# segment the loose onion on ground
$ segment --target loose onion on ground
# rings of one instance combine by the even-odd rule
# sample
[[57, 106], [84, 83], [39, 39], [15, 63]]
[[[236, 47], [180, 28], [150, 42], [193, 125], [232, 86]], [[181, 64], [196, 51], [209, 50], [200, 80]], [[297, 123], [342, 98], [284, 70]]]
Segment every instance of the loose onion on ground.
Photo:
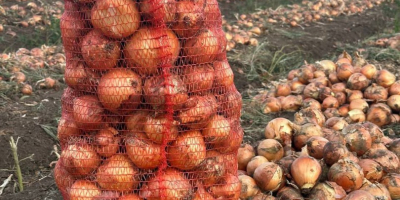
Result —
[[284, 180], [285, 180], [282, 168], [278, 165], [274, 163], [270, 162], [266, 162], [257, 167], [254, 173], [253, 177], [257, 183], [258, 186], [263, 190], [272, 192], [277, 190], [284, 184]]

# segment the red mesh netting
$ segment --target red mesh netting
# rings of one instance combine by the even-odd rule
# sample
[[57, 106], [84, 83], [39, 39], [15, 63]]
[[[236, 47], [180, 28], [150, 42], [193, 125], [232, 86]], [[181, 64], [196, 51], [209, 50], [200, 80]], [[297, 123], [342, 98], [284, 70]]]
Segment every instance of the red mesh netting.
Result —
[[151, 200], [164, 199], [238, 199], [241, 188], [237, 175], [237, 151], [244, 135], [239, 121], [242, 102], [241, 96], [233, 82], [233, 73], [226, 57], [226, 40], [221, 24], [221, 14], [216, 0], [70, 0], [65, 0], [65, 11], [61, 20], [61, 30], [67, 61], [65, 72], [65, 81], [69, 87], [65, 89], [62, 99], [62, 117], [59, 123], [58, 134], [62, 149], [61, 157], [55, 169], [56, 182], [64, 198], [73, 200], [106, 199], [147, 199]]

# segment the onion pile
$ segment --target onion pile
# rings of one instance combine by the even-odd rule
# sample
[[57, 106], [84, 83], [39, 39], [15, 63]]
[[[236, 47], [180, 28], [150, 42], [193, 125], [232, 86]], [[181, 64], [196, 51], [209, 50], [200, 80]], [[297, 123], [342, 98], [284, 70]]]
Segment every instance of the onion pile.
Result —
[[[256, 142], [252, 145], [245, 145], [246, 152], [238, 155], [238, 168], [245, 170], [246, 175], [243, 182], [247, 187], [255, 183], [260, 192], [256, 195], [254, 190], [242, 190], [243, 199], [257, 199], [260, 195], [276, 194], [275, 197], [283, 199], [370, 199], [398, 199], [400, 195], [398, 190], [400, 166], [399, 158], [400, 154], [399, 139], [393, 139], [393, 134], [386, 135], [384, 129], [389, 125], [399, 122], [398, 113], [400, 109], [399, 83], [391, 72], [383, 69], [379, 70], [373, 65], [368, 63], [357, 54], [352, 58], [347, 52], [343, 52], [335, 61], [325, 60], [311, 64], [306, 63], [299, 69], [295, 69], [288, 73], [287, 81], [282, 80], [278, 83], [273, 83], [271, 89], [256, 98], [263, 112], [275, 117], [265, 124], [264, 139]], [[273, 113], [287, 112], [294, 117], [293, 121], [282, 117], [276, 117]], [[284, 109], [284, 105], [299, 105], [298, 109]], [[334, 79], [328, 75], [334, 73], [338, 77]], [[295, 94], [298, 98], [287, 98]]]
[[[62, 36], [66, 58], [65, 82], [68, 86], [62, 97], [62, 114], [58, 128], [58, 136], [62, 150], [61, 157], [54, 171], [56, 183], [65, 199], [235, 199], [253, 196], [260, 192], [251, 176], [237, 178], [238, 168], [235, 164], [240, 160], [242, 170], [247, 170], [247, 164], [256, 153], [255, 149], [248, 145], [241, 146], [244, 132], [240, 124], [242, 98], [234, 84], [234, 75], [226, 56], [226, 41], [221, 22], [222, 17], [216, 0], [164, 0], [160, 1], [142, 0], [66, 0], [66, 8], [61, 21]], [[267, 152], [280, 145], [279, 154], [264, 153], [273, 162], [283, 157], [283, 146], [277, 141], [272, 145], [266, 145]], [[20, 72], [15, 74], [15, 80], [24, 85], [26, 76]], [[55, 80], [48, 78], [44, 80], [43, 87], [55, 87]], [[241, 195], [242, 183], [249, 185], [246, 196]], [[40, 54], [39, 50], [31, 50], [30, 54]], [[30, 94], [29, 87], [25, 87], [24, 93]], [[287, 107], [299, 107], [299, 104]]]

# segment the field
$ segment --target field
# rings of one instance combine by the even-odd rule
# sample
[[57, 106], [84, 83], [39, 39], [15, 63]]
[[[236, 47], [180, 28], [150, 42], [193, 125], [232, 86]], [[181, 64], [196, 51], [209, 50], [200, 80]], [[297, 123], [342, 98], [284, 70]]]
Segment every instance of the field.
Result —
[[[10, 137], [19, 138], [18, 151], [25, 188], [24, 192], [18, 192], [17, 180], [14, 176], [1, 195], [0, 199], [11, 200], [52, 200], [61, 199], [52, 175], [52, 162], [57, 160], [60, 147], [54, 137], [57, 133], [57, 123], [61, 115], [60, 99], [64, 89], [63, 72], [65, 64], [58, 25], [63, 6], [62, 1], [57, 2], [48, 0], [0, 0], [0, 25], [4, 25], [0, 35], [0, 78], [0, 151], [2, 155], [0, 159], [0, 185], [9, 175], [14, 173], [15, 167], [9, 142]], [[400, 33], [400, 0], [392, 2], [384, 2], [358, 13], [347, 15], [342, 14], [331, 18], [323, 18], [316, 22], [305, 22], [293, 27], [286, 23], [265, 23], [260, 34], [254, 35], [258, 42], [257, 46], [246, 44], [237, 44], [227, 54], [235, 75], [235, 83], [242, 95], [244, 103], [242, 115], [242, 125], [245, 130], [244, 142], [254, 143], [263, 137], [263, 129], [271, 117], [263, 114], [256, 108], [250, 105], [251, 98], [273, 81], [286, 77], [288, 71], [298, 67], [306, 61], [310, 63], [324, 59], [334, 59], [344, 50], [352, 53], [358, 51], [367, 61], [394, 72], [398, 78], [400, 71], [400, 40], [397, 46], [379, 45], [376, 41], [381, 38], [391, 38]], [[249, 15], [263, 9], [272, 10], [294, 4], [304, 6], [300, 0], [219, 0], [221, 11], [227, 24], [237, 24], [241, 14]], [[20, 86], [13, 81], [12, 70], [20, 70], [26, 74], [26, 82], [33, 86], [33, 95], [22, 95]], [[45, 55], [39, 56], [20, 56], [23, 51], [19, 48], [41, 48]], [[47, 88], [42, 83], [47, 76], [57, 81], [55, 87]], [[11, 9], [16, 4], [27, 13], [20, 16], [21, 9]], [[32, 1], [38, 8], [32, 7]], [[33, 18], [40, 15], [40, 19]]]

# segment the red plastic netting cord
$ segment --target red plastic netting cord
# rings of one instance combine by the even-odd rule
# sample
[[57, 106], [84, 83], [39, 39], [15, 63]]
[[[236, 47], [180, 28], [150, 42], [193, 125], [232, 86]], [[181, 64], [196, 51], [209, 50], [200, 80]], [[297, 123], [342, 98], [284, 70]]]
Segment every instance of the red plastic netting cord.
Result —
[[[161, 147], [161, 158], [162, 162], [157, 171], [158, 188], [160, 196], [160, 199], [166, 199], [167, 195], [166, 185], [164, 185], [163, 174], [168, 166], [167, 160], [166, 149], [168, 142], [168, 138], [170, 138], [171, 133], [170, 129], [173, 122], [173, 114], [174, 112], [173, 107], [172, 96], [169, 89], [167, 89], [165, 95], [165, 113], [166, 121]], [[166, 55], [166, 57], [172, 57], [171, 51], [165, 51], [169, 48], [171, 48], [168, 41], [168, 36], [166, 31], [167, 27], [163, 17], [165, 11], [162, 4], [156, 3], [160, 0], [150, 0], [149, 4], [150, 3], [154, 9], [153, 11], [154, 13], [152, 20], [152, 22], [157, 29], [162, 33], [159, 39], [162, 55]], [[170, 80], [171, 75], [170, 70], [173, 64], [166, 62], [161, 65], [162, 76], [164, 80], [163, 85], [165, 88], [169, 88], [175, 86]], [[168, 59], [162, 59], [165, 60], [170, 60]]]

